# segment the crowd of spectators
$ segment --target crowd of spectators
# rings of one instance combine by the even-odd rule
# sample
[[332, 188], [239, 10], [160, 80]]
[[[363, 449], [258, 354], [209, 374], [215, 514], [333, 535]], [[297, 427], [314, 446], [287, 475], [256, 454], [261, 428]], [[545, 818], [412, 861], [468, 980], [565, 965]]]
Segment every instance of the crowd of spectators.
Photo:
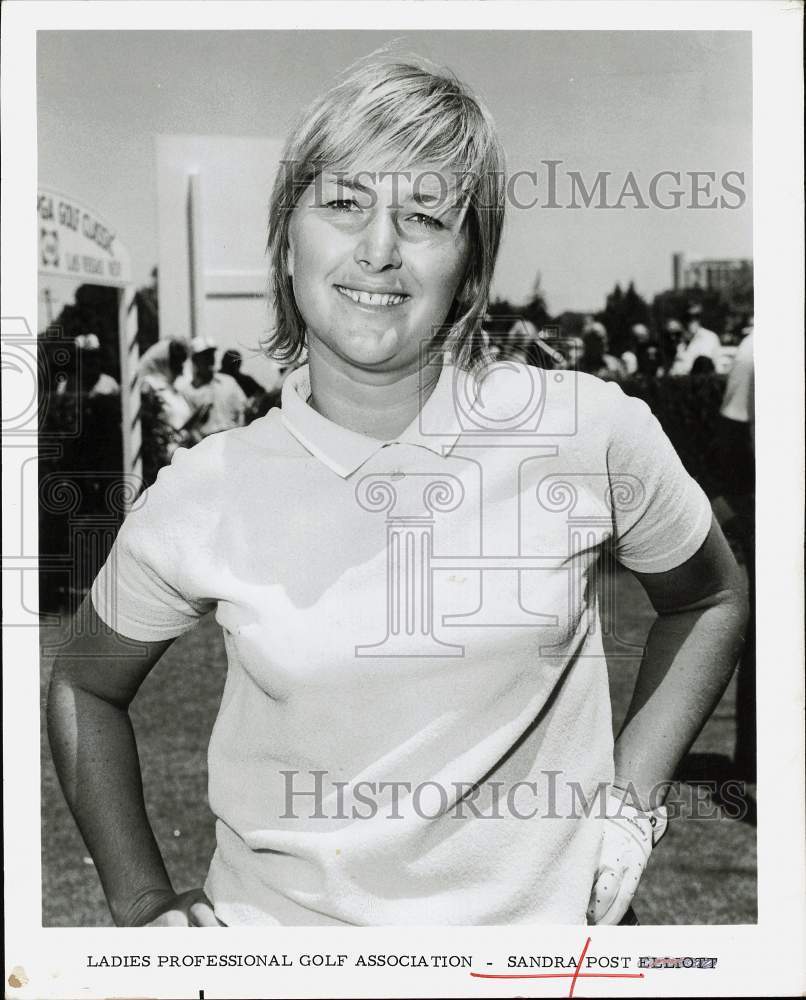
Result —
[[[585, 317], [580, 335], [557, 337], [555, 332], [539, 332], [532, 322], [520, 319], [515, 321], [506, 333], [489, 336], [491, 355], [496, 358], [518, 361], [546, 368], [572, 369], [585, 372], [606, 380], [624, 381], [634, 377], [655, 378], [714, 374], [726, 376], [731, 369], [738, 347], [733, 336], [722, 338], [702, 325], [702, 307], [692, 303], [681, 319], [669, 318], [658, 332], [653, 332], [643, 323], [633, 323], [626, 338], [622, 337], [620, 353], [611, 352], [609, 336], [604, 324], [589, 316]], [[748, 316], [740, 328], [742, 341], [753, 329], [753, 316]]]
[[[611, 353], [607, 328], [591, 316], [585, 318], [581, 335], [562, 338], [539, 332], [531, 322], [517, 319], [505, 333], [489, 337], [490, 354], [497, 360], [531, 364], [543, 368], [581, 371], [609, 381], [617, 381], [628, 394], [638, 396], [650, 406], [687, 468], [708, 494], [715, 514], [746, 570], [752, 612], [737, 677], [735, 749], [729, 777], [752, 783], [756, 777], [755, 606], [755, 501], [753, 315], [747, 316], [739, 327], [739, 336], [721, 337], [702, 325], [702, 310], [698, 304], [691, 304], [679, 319], [671, 318], [655, 334], [642, 323], [633, 324], [621, 353]], [[708, 777], [715, 777], [712, 763], [708, 765]]]
[[242, 355], [234, 349], [223, 351], [218, 364], [219, 346], [211, 337], [198, 337], [189, 342], [179, 339], [163, 339], [151, 346], [141, 358], [138, 371], [141, 397], [141, 420], [143, 443], [143, 480], [146, 487], [153, 482], [160, 468], [169, 462], [177, 447], [191, 447], [209, 435], [247, 424], [279, 404], [282, 382], [292, 367], [284, 366], [276, 369], [273, 384], [268, 388], [242, 370]]

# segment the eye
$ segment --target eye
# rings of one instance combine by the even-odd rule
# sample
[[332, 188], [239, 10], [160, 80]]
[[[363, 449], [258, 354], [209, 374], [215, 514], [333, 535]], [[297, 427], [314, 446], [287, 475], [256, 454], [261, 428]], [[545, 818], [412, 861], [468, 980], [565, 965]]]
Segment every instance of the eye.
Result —
[[421, 213], [416, 213], [408, 217], [409, 220], [413, 221], [418, 225], [428, 229], [440, 230], [445, 228], [442, 222], [437, 218]]
[[350, 212], [354, 210], [358, 210], [360, 206], [358, 204], [354, 199], [333, 199], [325, 203], [325, 207], [332, 210], [340, 212]]

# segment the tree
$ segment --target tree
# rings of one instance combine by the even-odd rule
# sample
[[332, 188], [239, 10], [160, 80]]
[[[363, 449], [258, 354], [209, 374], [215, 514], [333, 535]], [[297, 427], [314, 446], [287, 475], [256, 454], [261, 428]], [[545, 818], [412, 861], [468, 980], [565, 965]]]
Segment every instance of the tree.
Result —
[[523, 318], [533, 323], [538, 331], [553, 323], [552, 317], [548, 310], [547, 302], [542, 289], [542, 275], [538, 271], [529, 299], [522, 310]]
[[492, 335], [507, 333], [515, 320], [522, 319], [530, 321], [539, 330], [553, 324], [554, 320], [549, 312], [545, 296], [542, 290], [542, 275], [538, 272], [528, 299], [525, 304], [519, 305], [504, 299], [497, 299], [489, 303], [485, 327]]
[[656, 295], [653, 301], [652, 310], [656, 327], [662, 331], [670, 318], [685, 324], [685, 313], [688, 306], [696, 304], [702, 307], [701, 325], [721, 335], [726, 327], [729, 310], [728, 303], [719, 291], [707, 289], [692, 288], [692, 289], [669, 290]]
[[625, 293], [617, 282], [613, 290], [607, 297], [604, 311], [597, 314], [596, 319], [604, 325], [608, 333], [609, 349], [612, 354], [620, 354], [630, 346], [630, 330], [635, 324], [651, 325], [651, 313], [649, 305], [635, 289], [632, 280]]

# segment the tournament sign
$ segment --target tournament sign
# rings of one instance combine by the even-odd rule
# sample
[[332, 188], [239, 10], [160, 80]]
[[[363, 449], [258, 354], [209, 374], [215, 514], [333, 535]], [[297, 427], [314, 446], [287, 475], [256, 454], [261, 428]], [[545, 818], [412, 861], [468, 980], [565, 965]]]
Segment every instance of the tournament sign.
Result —
[[69, 278], [93, 284], [124, 286], [132, 282], [130, 254], [118, 238], [116, 232], [91, 209], [74, 199], [50, 190], [39, 189], [37, 203], [39, 238], [39, 269], [42, 274]]
[[116, 228], [101, 218], [96, 211], [80, 201], [50, 188], [40, 187], [37, 196], [38, 266], [40, 285], [54, 278], [68, 279], [75, 283], [118, 288], [118, 323], [122, 421], [121, 429], [125, 472], [139, 481], [141, 472], [139, 406], [137, 325], [130, 252], [118, 237]]

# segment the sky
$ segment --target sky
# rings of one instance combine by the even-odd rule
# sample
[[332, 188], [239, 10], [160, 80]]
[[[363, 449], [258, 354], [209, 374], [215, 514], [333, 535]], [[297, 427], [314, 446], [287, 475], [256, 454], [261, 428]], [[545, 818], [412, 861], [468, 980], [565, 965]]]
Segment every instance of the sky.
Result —
[[[528, 299], [538, 277], [550, 311], [601, 309], [615, 282], [633, 282], [647, 299], [671, 286], [671, 255], [680, 250], [690, 257], [752, 257], [752, 95], [750, 34], [742, 32], [552, 32], [196, 31], [39, 32], [37, 54], [39, 181], [91, 206], [114, 227], [131, 252], [136, 283], [145, 283], [158, 255], [155, 135], [180, 133], [284, 137], [302, 107], [324, 90], [346, 65], [387, 43], [450, 67], [489, 106], [506, 149], [509, 171], [536, 171], [537, 177], [523, 175], [514, 193], [522, 203], [538, 200], [533, 208], [510, 208], [492, 291], [518, 304]], [[622, 196], [620, 208], [584, 207], [571, 208], [571, 172], [577, 172], [590, 191], [600, 170], [608, 172], [605, 204], [615, 205], [631, 171], [639, 194]], [[680, 172], [683, 194], [678, 208], [657, 208], [650, 195], [651, 179], [661, 171]], [[714, 172], [716, 180], [700, 194], [692, 193], [691, 171]], [[548, 202], [549, 160], [558, 161], [556, 207]], [[658, 182], [657, 199], [671, 205], [669, 192], [677, 183], [665, 176]], [[741, 192], [733, 194], [721, 180], [728, 171], [744, 172], [744, 182], [731, 174], [726, 181]]]

